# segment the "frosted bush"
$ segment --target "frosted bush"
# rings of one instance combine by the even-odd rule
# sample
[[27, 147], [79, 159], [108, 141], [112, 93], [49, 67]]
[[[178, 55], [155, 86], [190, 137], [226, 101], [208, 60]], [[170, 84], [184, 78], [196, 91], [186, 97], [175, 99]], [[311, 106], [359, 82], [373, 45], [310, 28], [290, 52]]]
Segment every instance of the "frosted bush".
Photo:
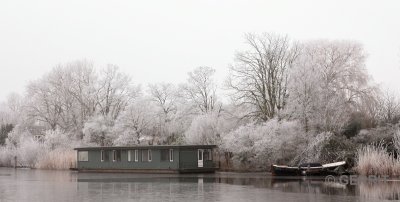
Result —
[[35, 167], [35, 165], [37, 161], [46, 151], [45, 147], [43, 144], [36, 141], [31, 138], [27, 138], [27, 139], [22, 140], [19, 147], [18, 148], [18, 155], [17, 160], [19, 165], [22, 166], [31, 167]]
[[273, 163], [279, 162], [286, 163], [295, 157], [297, 151], [305, 147], [305, 135], [302, 131], [301, 125], [297, 121], [292, 121], [272, 119], [262, 124], [251, 123], [240, 127], [224, 136], [221, 147], [224, 151], [228, 151], [234, 154], [234, 160], [239, 160], [242, 164], [246, 164], [254, 167], [263, 168], [269, 167]]
[[10, 147], [7, 147], [3, 146], [5, 147], [0, 147], [0, 166], [12, 166], [13, 162], [13, 159], [16, 154], [15, 155], [16, 150]]
[[46, 147], [50, 149], [63, 148], [71, 148], [72, 146], [72, 141], [68, 134], [63, 131], [59, 129], [55, 129], [57, 130], [48, 130], [45, 132], [44, 139], [44, 143]]
[[122, 131], [113, 142], [113, 145], [118, 146], [129, 146], [136, 145], [138, 144], [138, 140], [137, 136], [136, 136], [134, 131]]
[[24, 130], [22, 131], [18, 129], [18, 125], [14, 130], [9, 133], [7, 138], [6, 141], [6, 145], [12, 147], [19, 147], [19, 144], [24, 140], [28, 138], [32, 138], [33, 135], [29, 132], [30, 131]]
[[114, 122], [110, 117], [105, 117], [101, 115], [98, 115], [93, 117], [85, 123], [83, 130], [85, 143], [89, 144], [104, 145], [102, 146], [111, 145], [112, 143], [113, 137], [111, 132]]
[[112, 131], [113, 135], [114, 144], [119, 145], [142, 144], [146, 144], [150, 142], [157, 141], [155, 135], [158, 131], [154, 129], [159, 126], [156, 121], [157, 118], [155, 117], [152, 106], [145, 100], [139, 100], [130, 104], [120, 115], [116, 121]]
[[186, 132], [185, 133], [185, 138], [187, 143], [190, 144], [219, 144], [220, 140], [220, 134], [219, 121], [218, 115], [214, 113], [209, 113], [211, 114], [206, 114], [200, 115], [194, 118], [190, 126]]

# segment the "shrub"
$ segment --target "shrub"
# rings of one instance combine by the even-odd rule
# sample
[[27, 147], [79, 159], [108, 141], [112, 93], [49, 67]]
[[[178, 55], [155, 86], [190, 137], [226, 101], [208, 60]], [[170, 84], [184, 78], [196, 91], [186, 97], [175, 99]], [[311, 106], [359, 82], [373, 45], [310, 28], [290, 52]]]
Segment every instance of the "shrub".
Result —
[[15, 155], [15, 149], [13, 149], [9, 147], [0, 147], [0, 166], [12, 166], [13, 162], [13, 159]]
[[35, 165], [38, 159], [47, 151], [44, 150], [46, 150], [45, 146], [41, 143], [36, 141], [31, 138], [27, 138], [20, 143], [20, 147], [17, 150], [17, 161], [19, 166], [28, 167], [35, 167]]
[[310, 162], [316, 162], [320, 161], [323, 151], [324, 145], [326, 145], [333, 135], [331, 132], [323, 132], [316, 135], [310, 134], [307, 135], [306, 139], [307, 143], [304, 146], [304, 148], [300, 148], [297, 152], [297, 155], [293, 158], [289, 164], [292, 165], [297, 165], [301, 163]]
[[304, 149], [306, 144], [305, 139], [305, 135], [302, 131], [302, 127], [298, 122], [293, 121], [272, 119], [262, 124], [251, 123], [241, 127], [225, 135], [224, 136], [222, 142], [221, 149], [226, 152], [232, 152], [233, 156], [232, 160], [237, 169], [237, 167], [245, 168], [239, 165], [246, 165], [246, 169], [257, 169], [255, 170], [270, 168], [270, 165], [274, 163], [288, 163], [296, 156], [299, 150]]
[[352, 139], [347, 139], [345, 136], [341, 135], [333, 135], [322, 147], [320, 159], [319, 160], [324, 163], [326, 163], [340, 161], [351, 159], [356, 155], [357, 150], [357, 146]]

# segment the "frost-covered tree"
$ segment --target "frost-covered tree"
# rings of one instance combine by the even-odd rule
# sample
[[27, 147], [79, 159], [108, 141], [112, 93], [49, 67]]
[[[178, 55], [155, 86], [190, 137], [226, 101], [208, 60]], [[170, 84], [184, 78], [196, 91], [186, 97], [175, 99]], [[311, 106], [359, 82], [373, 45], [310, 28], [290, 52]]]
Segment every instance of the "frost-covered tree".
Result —
[[343, 41], [317, 41], [304, 44], [301, 54], [296, 62], [296, 66], [292, 72], [290, 90], [289, 94], [290, 98], [290, 108], [294, 114], [291, 116], [301, 119], [306, 129], [308, 129], [310, 120], [315, 128], [325, 131], [339, 131], [349, 119], [351, 112], [358, 110], [358, 107], [363, 99], [371, 94], [372, 89], [369, 83], [369, 76], [365, 68], [365, 54], [361, 45], [355, 42]]
[[84, 135], [83, 140], [88, 144], [92, 144], [100, 146], [112, 146], [113, 140], [114, 140], [114, 136], [112, 135], [112, 131], [114, 124], [114, 120], [110, 117], [101, 115], [97, 115], [92, 117], [85, 123], [83, 130]]
[[72, 142], [73, 142], [69, 134], [66, 134], [66, 132], [58, 128], [59, 129], [53, 130], [49, 130], [45, 131], [44, 137], [43, 141], [45, 146], [49, 149], [53, 150], [59, 148], [66, 148], [70, 149], [73, 145]]
[[189, 78], [185, 84], [181, 85], [182, 92], [181, 92], [184, 97], [192, 104], [194, 109], [198, 112], [205, 113], [213, 111], [215, 107], [217, 99], [216, 96], [216, 90], [217, 88], [216, 83], [213, 77], [215, 73], [215, 69], [208, 67], [199, 67], [188, 73]]
[[31, 82], [28, 86], [27, 92], [30, 99], [26, 102], [27, 108], [27, 115], [32, 118], [37, 120], [47, 125], [51, 129], [56, 129], [57, 125], [60, 126], [60, 122], [62, 118], [63, 108], [62, 110], [63, 104], [61, 100], [58, 96], [58, 92], [56, 88], [50, 84], [50, 83], [45, 76], [43, 79]]
[[27, 114], [30, 117], [37, 120], [43, 124], [47, 125], [50, 129], [54, 130], [59, 127], [65, 130], [73, 130], [78, 134], [81, 130], [84, 123], [88, 118], [94, 114], [95, 108], [95, 92], [96, 74], [93, 68], [93, 64], [84, 60], [82, 61], [76, 61], [63, 65], [59, 65], [53, 68], [50, 72], [39, 79], [30, 83], [28, 86], [28, 96], [25, 106]]
[[301, 53], [294, 63], [294, 68], [290, 70], [291, 78], [288, 85], [289, 95], [287, 109], [290, 113], [291, 118], [300, 120], [306, 132], [310, 130], [310, 121], [313, 121], [314, 117], [314, 112], [316, 109], [316, 103], [320, 100], [317, 100], [318, 90], [320, 85], [319, 76], [314, 73], [316, 67], [311, 62], [308, 57], [309, 57], [307, 49], [303, 49]]
[[177, 101], [177, 95], [178, 93], [176, 88], [173, 84], [169, 83], [156, 83], [158, 84], [153, 84], [149, 85], [149, 93], [152, 101], [156, 103], [157, 107], [158, 107], [165, 118], [166, 122], [170, 121], [170, 117], [171, 113], [175, 113], [177, 109], [176, 103]]
[[82, 138], [81, 129], [83, 128], [84, 124], [90, 117], [94, 115], [96, 108], [96, 97], [97, 89], [95, 89], [98, 75], [95, 70], [93, 63], [89, 62], [85, 60], [76, 61], [59, 67], [62, 75], [63, 81], [60, 90], [64, 92], [67, 97], [72, 100], [72, 106], [68, 110], [70, 111], [71, 123], [70, 128], [80, 135]]
[[236, 53], [235, 62], [230, 68], [230, 74], [227, 81], [227, 85], [232, 90], [234, 99], [237, 103], [250, 105], [252, 108], [248, 116], [254, 117], [260, 120], [265, 121], [274, 117], [286, 106], [288, 94], [287, 89], [287, 85], [289, 77], [288, 71], [292, 66], [298, 54], [298, 49], [296, 45], [290, 41], [288, 37], [265, 33], [261, 35], [251, 34], [246, 34], [246, 43], [249, 49]]
[[148, 144], [148, 143], [152, 144], [158, 140], [159, 134], [154, 133], [157, 121], [154, 111], [152, 111], [153, 107], [148, 100], [138, 100], [128, 106], [121, 114], [116, 121], [113, 130], [114, 135], [115, 133], [115, 138], [114, 145], [128, 145], [135, 144], [133, 145]]
[[133, 86], [131, 83], [131, 78], [127, 75], [119, 71], [118, 67], [114, 65], [108, 65], [106, 69], [100, 74], [100, 78], [96, 87], [97, 92], [96, 95], [96, 106], [99, 112], [104, 116], [108, 116], [112, 118], [112, 119], [116, 119], [118, 116], [124, 109], [127, 106], [132, 102], [134, 98], [138, 96], [140, 89], [138, 86]]
[[181, 132], [182, 128], [180, 127], [178, 110], [180, 110], [184, 107], [178, 109], [178, 105], [182, 106], [181, 98], [179, 98], [178, 93], [177, 87], [172, 84], [168, 83], [159, 83], [155, 84], [149, 85], [149, 95], [150, 99], [154, 104], [155, 108], [155, 112], [157, 117], [154, 121], [158, 122], [155, 133], [159, 135], [159, 140], [167, 144], [171, 144], [176, 142], [178, 137]]
[[221, 133], [223, 128], [221, 128], [222, 120], [218, 113], [208, 113], [206, 114], [202, 114], [195, 117], [191, 123], [190, 127], [186, 130], [185, 135], [186, 142], [189, 144], [213, 145], [220, 145], [221, 137]]

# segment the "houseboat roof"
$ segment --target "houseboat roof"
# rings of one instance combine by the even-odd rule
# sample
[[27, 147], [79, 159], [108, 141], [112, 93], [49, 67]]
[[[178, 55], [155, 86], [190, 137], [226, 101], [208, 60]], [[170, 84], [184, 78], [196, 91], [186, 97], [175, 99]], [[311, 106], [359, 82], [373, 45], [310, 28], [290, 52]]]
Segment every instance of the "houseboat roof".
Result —
[[180, 148], [185, 149], [210, 149], [215, 148], [218, 146], [216, 145], [139, 145], [137, 146], [112, 146], [92, 147], [82, 147], [74, 148], [74, 150], [104, 150], [121, 149], [125, 150], [136, 149], [172, 149], [176, 148], [176, 149]]

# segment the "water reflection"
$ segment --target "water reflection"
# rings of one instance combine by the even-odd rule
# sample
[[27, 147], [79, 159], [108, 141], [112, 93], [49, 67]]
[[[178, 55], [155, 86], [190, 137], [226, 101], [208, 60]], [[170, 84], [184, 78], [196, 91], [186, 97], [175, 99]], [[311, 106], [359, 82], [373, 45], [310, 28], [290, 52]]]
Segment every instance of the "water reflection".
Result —
[[390, 200], [400, 200], [400, 182], [398, 181], [389, 181], [387, 182], [372, 182], [374, 183], [366, 182], [360, 182], [359, 185], [359, 195], [364, 198], [374, 198]]
[[395, 181], [374, 183], [362, 181], [354, 185], [331, 182], [325, 182], [324, 178], [318, 177], [274, 177], [262, 173], [258, 174], [232, 173], [200, 174], [187, 174], [183, 175], [167, 174], [145, 174], [81, 173], [65, 171], [4, 169], [0, 167], [0, 201], [130, 201], [253, 201], [374, 201], [383, 199], [388, 200], [400, 200], [400, 182]]
[[378, 183], [370, 183], [361, 181], [357, 184], [345, 184], [337, 182], [326, 182], [324, 177], [276, 177], [263, 174], [256, 174], [256, 177], [247, 174], [227, 173], [219, 173], [217, 174], [195, 175], [145, 175], [135, 174], [126, 176], [124, 175], [118, 177], [114, 174], [107, 174], [100, 178], [86, 174], [78, 174], [78, 190], [96, 195], [101, 195], [103, 199], [113, 195], [126, 195], [130, 198], [135, 199], [141, 199], [146, 198], [148, 193], [164, 195], [164, 197], [166, 192], [169, 200], [175, 200], [181, 198], [185, 195], [189, 195], [197, 199], [203, 200], [205, 194], [214, 200], [221, 199], [219, 195], [213, 193], [218, 193], [222, 189], [215, 185], [222, 184], [232, 185], [254, 189], [263, 189], [282, 192], [283, 193], [298, 193], [318, 196], [325, 195], [333, 197], [338, 196], [344, 196], [354, 201], [372, 199], [399, 200], [400, 192], [400, 182], [395, 181]]

